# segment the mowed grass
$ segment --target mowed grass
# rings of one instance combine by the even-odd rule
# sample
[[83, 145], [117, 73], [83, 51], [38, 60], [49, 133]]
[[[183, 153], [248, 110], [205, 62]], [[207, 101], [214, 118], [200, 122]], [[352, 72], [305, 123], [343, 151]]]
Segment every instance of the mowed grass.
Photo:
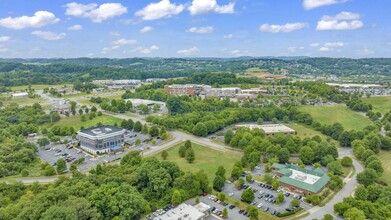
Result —
[[302, 106], [298, 108], [302, 111], [309, 113], [315, 121], [319, 122], [324, 125], [331, 125], [335, 123], [341, 123], [343, 127], [347, 130], [361, 130], [365, 127], [372, 124], [372, 123], [369, 119], [362, 115], [349, 109], [343, 105], [329, 105], [327, 106]]
[[378, 155], [378, 157], [382, 163], [383, 164], [384, 172], [381, 178], [383, 181], [390, 185], [391, 183], [391, 151], [381, 151]]
[[[235, 161], [240, 160], [241, 155], [228, 152], [218, 151], [192, 142], [192, 147], [195, 153], [195, 160], [193, 163], [189, 164], [185, 158], [181, 158], [178, 153], [179, 147], [185, 143], [181, 143], [174, 146], [167, 150], [168, 154], [167, 161], [176, 162], [183, 171], [189, 171], [192, 173], [196, 173], [201, 170], [204, 170], [208, 177], [209, 182], [212, 184], [213, 180], [214, 180], [216, 171], [219, 166], [223, 166], [226, 170], [226, 176], [229, 176], [231, 173], [233, 165]], [[159, 153], [152, 155], [160, 160], [163, 160], [161, 156], [161, 151]]]
[[379, 112], [382, 114], [384, 114], [391, 110], [391, 96], [376, 96], [368, 98], [363, 98], [363, 101], [366, 103], [372, 104], [373, 108], [373, 111], [378, 112]]
[[[295, 130], [296, 131], [298, 136], [302, 139], [307, 138], [305, 137], [311, 138], [317, 135], [324, 141], [325, 141], [329, 138], [328, 137], [320, 132], [313, 129], [309, 127], [306, 127], [306, 126], [294, 123], [290, 124], [285, 124], [286, 126], [291, 128]], [[339, 146], [339, 142], [334, 140], [330, 138], [331, 143], [337, 144], [335, 145], [338, 146]]]
[[72, 116], [63, 118], [59, 121], [52, 124], [46, 125], [46, 128], [50, 128], [56, 126], [65, 126], [74, 127], [75, 130], [79, 130], [83, 125], [85, 129], [86, 128], [90, 127], [95, 126], [100, 122], [105, 125], [114, 125], [114, 123], [120, 124], [122, 120], [118, 118], [111, 116], [103, 114], [102, 116], [98, 116], [89, 121], [88, 117], [86, 122], [82, 122], [80, 116]]
[[42, 102], [42, 99], [36, 98], [22, 97], [24, 98], [12, 98], [4, 100], [3, 103], [6, 106], [8, 106], [14, 103], [20, 105], [25, 106], [29, 105], [33, 105], [34, 103], [38, 103]]

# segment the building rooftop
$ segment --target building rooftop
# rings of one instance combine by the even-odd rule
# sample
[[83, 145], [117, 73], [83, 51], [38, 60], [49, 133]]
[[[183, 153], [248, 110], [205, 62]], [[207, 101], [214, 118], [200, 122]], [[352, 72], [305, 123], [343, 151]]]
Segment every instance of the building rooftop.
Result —
[[247, 127], [250, 129], [254, 129], [256, 128], [264, 130], [266, 134], [273, 133], [295, 133], [295, 130], [288, 127], [282, 124], [273, 124], [263, 125], [251, 124], [247, 124], [245, 125], [237, 125], [237, 127]]
[[283, 175], [279, 179], [280, 182], [299, 188], [306, 190], [313, 193], [317, 193], [329, 182], [330, 178], [324, 171], [318, 168], [311, 170], [304, 169], [292, 164], [286, 165], [275, 163], [271, 166], [274, 168], [279, 169], [278, 172]]
[[83, 133], [92, 136], [97, 136], [114, 133], [117, 132], [125, 130], [122, 128], [117, 127], [108, 125], [103, 125], [101, 126], [92, 127], [85, 129], [81, 130], [77, 133]]
[[18, 93], [14, 93], [11, 95], [15, 97], [22, 96], [26, 96], [29, 94], [26, 92], [22, 92]]
[[182, 204], [181, 204], [177, 207], [171, 210], [160, 216], [154, 218], [154, 220], [196, 220], [200, 219], [205, 216], [205, 214], [201, 212], [196, 208], [190, 205], [184, 203]]

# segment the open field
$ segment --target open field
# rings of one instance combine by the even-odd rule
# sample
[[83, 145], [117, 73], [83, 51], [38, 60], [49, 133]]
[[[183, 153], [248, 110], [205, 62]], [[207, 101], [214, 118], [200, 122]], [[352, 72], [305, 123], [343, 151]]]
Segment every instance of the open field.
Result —
[[[237, 154], [231, 154], [233, 153], [218, 151], [192, 142], [192, 147], [195, 153], [195, 161], [191, 164], [188, 163], [185, 158], [179, 157], [178, 150], [180, 146], [185, 143], [180, 144], [176, 145], [167, 150], [168, 154], [167, 160], [177, 163], [183, 171], [189, 171], [195, 173], [200, 170], [204, 170], [207, 175], [210, 182], [212, 183], [215, 177], [215, 173], [219, 166], [223, 166], [226, 170], [226, 176], [230, 175], [233, 165], [236, 160], [240, 160], [241, 156]], [[160, 157], [161, 152], [158, 153], [151, 156], [153, 156], [161, 160], [162, 160], [161, 155]]]
[[115, 117], [103, 114], [102, 116], [98, 116], [94, 118], [91, 120], [87, 119], [87, 121], [83, 122], [81, 121], [80, 116], [74, 116], [63, 118], [62, 117], [60, 121], [53, 123], [52, 125], [48, 124], [46, 128], [50, 128], [54, 126], [60, 125], [61, 126], [72, 126], [76, 129], [74, 130], [79, 130], [82, 125], [86, 128], [93, 126], [96, 126], [100, 121], [102, 124], [109, 125], [113, 125], [116, 121], [118, 125], [120, 124], [122, 120]]
[[390, 185], [391, 183], [391, 151], [381, 151], [378, 155], [378, 157], [381, 161], [383, 165], [384, 169], [384, 172], [381, 178], [383, 181]]
[[[297, 135], [301, 138], [303, 139], [307, 137], [310, 138], [317, 135], [324, 141], [326, 141], [328, 138], [328, 137], [320, 132], [308, 127], [298, 124], [295, 123], [291, 124], [285, 124], [286, 126], [291, 128], [297, 131]], [[329, 138], [331, 142], [332, 143], [336, 144], [336, 146], [339, 146], [339, 142], [330, 138]]]
[[302, 106], [298, 108], [302, 111], [311, 114], [315, 121], [319, 122], [322, 124], [326, 124], [330, 125], [336, 123], [341, 123], [343, 127], [347, 130], [360, 130], [367, 126], [373, 124], [370, 120], [364, 116], [347, 108], [346, 106], [342, 105], [333, 105], [331, 106], [326, 105], [322, 106]]
[[[42, 85], [31, 85], [31, 88], [36, 90], [40, 90], [46, 88], [52, 88], [61, 87], [65, 85], [48, 85], [44, 84]], [[19, 91], [28, 89], [28, 85], [23, 85], [25, 86], [15, 86], [11, 87], [11, 90], [14, 91]], [[70, 87], [73, 85], [68, 85], [66, 86]]]
[[33, 105], [34, 103], [38, 103], [42, 102], [42, 99], [36, 98], [22, 97], [24, 98], [14, 98], [16, 99], [10, 98], [6, 98], [3, 102], [4, 105], [7, 106], [8, 106], [14, 103], [20, 105], [26, 106], [27, 105]]
[[376, 97], [364, 98], [363, 97], [363, 101], [366, 103], [372, 104], [373, 108], [373, 111], [378, 112], [382, 113], [380, 114], [384, 114], [387, 112], [391, 110], [391, 96], [374, 96]]

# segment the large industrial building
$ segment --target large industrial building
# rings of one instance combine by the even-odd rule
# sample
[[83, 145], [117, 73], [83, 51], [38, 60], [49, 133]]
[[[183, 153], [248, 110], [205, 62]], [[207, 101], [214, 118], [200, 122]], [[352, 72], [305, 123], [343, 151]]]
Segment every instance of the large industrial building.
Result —
[[93, 127], [86, 129], [80, 130], [77, 134], [77, 138], [80, 143], [80, 147], [84, 150], [93, 154], [97, 154], [106, 153], [116, 152], [122, 150], [124, 143], [124, 138], [125, 130], [121, 128], [113, 126], [105, 125]]
[[165, 85], [164, 88], [165, 92], [171, 95], [178, 95], [197, 96], [203, 94], [205, 94], [205, 92], [207, 89], [211, 89], [211, 86], [205, 85], [187, 84], [181, 85], [183, 84], [174, 84], [172, 85]]
[[199, 203], [193, 206], [190, 205], [185, 203], [182, 203], [177, 207], [171, 210], [160, 216], [154, 218], [154, 220], [204, 220], [210, 215], [210, 211], [211, 207], [208, 205], [204, 203]]
[[292, 164], [283, 164], [275, 163], [271, 166], [277, 176], [281, 186], [286, 187], [295, 192], [304, 194], [309, 195], [318, 193], [322, 191], [330, 180], [330, 178], [322, 169], [318, 168], [311, 170], [304, 169]]
[[260, 129], [264, 131], [266, 135], [274, 135], [278, 133], [286, 134], [290, 134], [295, 135], [296, 133], [296, 131], [282, 124], [269, 124], [265, 125], [249, 124], [245, 124], [241, 125], [236, 125], [235, 128], [237, 129], [241, 127], [246, 127], [250, 129], [251, 130], [255, 128], [256, 128]]

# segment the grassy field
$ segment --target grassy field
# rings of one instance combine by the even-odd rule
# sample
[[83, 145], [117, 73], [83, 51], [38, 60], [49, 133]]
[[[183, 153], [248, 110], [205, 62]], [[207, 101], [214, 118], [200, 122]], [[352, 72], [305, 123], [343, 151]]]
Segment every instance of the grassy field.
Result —
[[366, 126], [372, 124], [370, 120], [364, 116], [347, 108], [346, 106], [342, 105], [333, 105], [331, 106], [302, 106], [298, 108], [302, 111], [311, 114], [314, 119], [322, 124], [333, 124], [337, 122], [342, 124], [346, 130], [361, 130]]
[[364, 98], [363, 97], [363, 101], [366, 103], [368, 103], [372, 104], [373, 108], [373, 111], [382, 113], [383, 114], [384, 114], [391, 110], [391, 96], [374, 96], [376, 97]]
[[23, 97], [24, 98], [8, 99], [7, 97], [7, 99], [3, 101], [4, 106], [8, 106], [14, 103], [16, 104], [25, 106], [26, 105], [33, 105], [34, 103], [38, 103], [42, 102], [42, 99], [37, 98], [33, 98]]
[[382, 163], [384, 168], [384, 172], [381, 178], [381, 180], [382, 180], [390, 185], [391, 183], [391, 151], [381, 151], [378, 156]]
[[[287, 126], [297, 131], [297, 135], [302, 139], [308, 137], [310, 138], [317, 135], [323, 140], [326, 141], [328, 137], [320, 132], [306, 126], [294, 123], [295, 124], [284, 124]], [[332, 139], [330, 141], [338, 146], [339, 146], [339, 142]]]
[[62, 117], [60, 121], [53, 123], [52, 125], [48, 124], [46, 128], [51, 128], [51, 127], [59, 125], [64, 126], [73, 126], [76, 130], [80, 129], [81, 126], [85, 126], [83, 127], [87, 128], [92, 126], [96, 126], [100, 121], [102, 124], [109, 125], [113, 125], [116, 121], [119, 126], [122, 120], [112, 116], [106, 115], [101, 115], [103, 116], [98, 116], [94, 118], [91, 120], [87, 119], [87, 121], [83, 122], [81, 121], [80, 116], [74, 116], [63, 118]]
[[[215, 173], [219, 166], [223, 166], [226, 170], [226, 177], [231, 173], [233, 164], [236, 160], [240, 160], [241, 156], [239, 154], [235, 154], [227, 152], [218, 151], [207, 147], [192, 143], [192, 147], [195, 153], [195, 161], [191, 164], [188, 163], [185, 158], [179, 157], [178, 152], [179, 147], [184, 143], [176, 145], [167, 150], [169, 155], [167, 160], [177, 163], [183, 171], [189, 171], [195, 173], [200, 170], [204, 170], [207, 175], [210, 182], [212, 183], [215, 177]], [[161, 160], [160, 152], [151, 156], [153, 156]]]

